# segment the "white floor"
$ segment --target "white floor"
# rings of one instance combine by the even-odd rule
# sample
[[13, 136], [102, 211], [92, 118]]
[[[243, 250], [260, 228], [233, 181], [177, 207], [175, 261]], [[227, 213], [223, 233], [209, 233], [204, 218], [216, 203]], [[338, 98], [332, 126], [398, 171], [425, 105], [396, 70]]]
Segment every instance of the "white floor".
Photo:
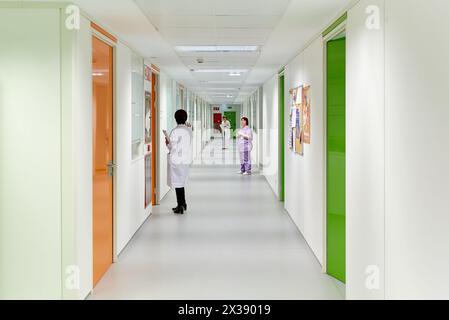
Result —
[[[237, 175], [238, 166], [213, 166], [193, 167], [186, 193], [189, 208], [187, 214], [182, 216], [171, 214], [171, 208], [175, 206], [175, 194], [170, 192], [139, 231], [119, 258], [119, 262], [113, 265], [94, 290], [89, 299], [172, 299], [176, 300], [255, 299], [344, 299], [344, 289], [336, 281], [321, 273], [321, 268], [305, 241], [283, 208], [282, 203], [278, 202], [264, 178], [256, 173], [252, 176]], [[221, 156], [215, 151], [214, 157]]]

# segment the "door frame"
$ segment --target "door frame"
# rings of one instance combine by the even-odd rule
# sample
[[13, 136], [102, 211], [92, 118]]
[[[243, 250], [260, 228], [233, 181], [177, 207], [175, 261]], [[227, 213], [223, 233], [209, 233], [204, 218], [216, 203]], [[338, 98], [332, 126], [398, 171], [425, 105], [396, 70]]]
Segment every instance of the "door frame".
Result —
[[[279, 156], [278, 161], [278, 185], [279, 201], [284, 202], [285, 200], [285, 68], [282, 68], [278, 75], [278, 142], [278, 152]], [[282, 86], [282, 92], [280, 91]]]
[[159, 172], [160, 158], [159, 154], [162, 154], [160, 147], [160, 91], [160, 71], [158, 67], [152, 64], [151, 65], [151, 80], [152, 100], [151, 104], [152, 112], [152, 202], [152, 206], [159, 205], [160, 203], [160, 174]]
[[327, 124], [328, 126], [327, 118], [328, 114], [327, 109], [327, 94], [328, 90], [327, 85], [327, 43], [332, 40], [339, 34], [346, 31], [347, 27], [347, 20], [345, 15], [335, 22], [339, 23], [335, 25], [331, 31], [326, 30], [326, 34], [323, 34], [323, 89], [323, 126], [324, 130], [323, 143], [323, 187], [323, 227], [323, 257], [322, 272], [327, 274], [327, 236], [328, 232], [327, 227], [327, 166]]
[[[113, 162], [115, 166], [117, 158], [118, 160], [117, 147], [117, 110], [117, 49], [117, 39], [112, 36], [92, 22], [91, 27], [91, 36], [96, 38], [102, 41], [108, 45], [112, 47], [113, 59], [112, 58], [113, 78], [113, 82], [112, 84], [113, 94], [112, 93], [113, 100], [112, 106], [113, 112]], [[113, 222], [113, 231], [112, 229], [113, 236], [112, 251], [113, 259], [112, 263], [116, 263], [118, 261], [117, 238], [118, 233], [117, 229], [117, 169], [118, 168], [114, 167], [113, 182], [112, 216]]]

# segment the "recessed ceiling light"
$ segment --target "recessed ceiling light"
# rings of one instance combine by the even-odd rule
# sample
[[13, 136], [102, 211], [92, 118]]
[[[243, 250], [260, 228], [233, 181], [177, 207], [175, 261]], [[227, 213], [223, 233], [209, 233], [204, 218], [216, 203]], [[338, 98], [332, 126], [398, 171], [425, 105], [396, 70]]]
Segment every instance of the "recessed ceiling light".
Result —
[[175, 50], [179, 52], [219, 52], [223, 53], [230, 52], [255, 52], [259, 50], [259, 46], [177, 46], [176, 45]]
[[210, 90], [225, 91], [235, 91], [239, 89], [240, 88], [226, 88], [210, 87], [206, 87], [201, 89]]
[[226, 80], [224, 81], [208, 81], [204, 83], [213, 84], [242, 84], [242, 80]]

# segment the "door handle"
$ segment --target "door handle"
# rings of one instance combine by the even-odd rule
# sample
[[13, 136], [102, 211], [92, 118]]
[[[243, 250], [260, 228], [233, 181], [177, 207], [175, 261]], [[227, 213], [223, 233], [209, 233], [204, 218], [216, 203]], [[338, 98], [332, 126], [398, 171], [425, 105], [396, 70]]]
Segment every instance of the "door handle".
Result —
[[112, 160], [110, 161], [109, 161], [107, 166], [108, 170], [106, 171], [108, 171], [108, 175], [109, 177], [113, 177], [114, 175], [114, 170], [117, 166], [118, 165], [114, 164]]

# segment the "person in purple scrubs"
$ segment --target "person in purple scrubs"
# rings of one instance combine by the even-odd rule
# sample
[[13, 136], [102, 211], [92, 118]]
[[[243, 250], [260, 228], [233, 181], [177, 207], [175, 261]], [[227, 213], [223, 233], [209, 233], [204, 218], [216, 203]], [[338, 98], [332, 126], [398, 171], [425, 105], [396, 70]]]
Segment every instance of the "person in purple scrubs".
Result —
[[241, 120], [241, 128], [238, 132], [237, 137], [237, 143], [240, 156], [241, 169], [239, 173], [245, 175], [251, 175], [251, 152], [253, 147], [252, 143], [253, 139], [253, 134], [251, 129], [249, 126], [249, 122], [248, 118], [244, 117]]

